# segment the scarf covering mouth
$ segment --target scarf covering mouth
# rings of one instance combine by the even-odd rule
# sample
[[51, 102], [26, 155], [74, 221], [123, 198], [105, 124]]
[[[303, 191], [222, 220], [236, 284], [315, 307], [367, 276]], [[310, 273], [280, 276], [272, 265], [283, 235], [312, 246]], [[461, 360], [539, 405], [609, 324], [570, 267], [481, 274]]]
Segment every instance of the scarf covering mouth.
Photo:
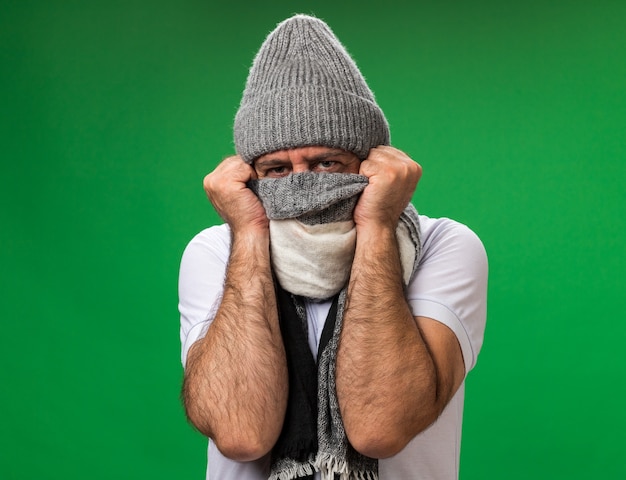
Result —
[[[270, 238], [272, 267], [275, 278], [279, 317], [289, 374], [289, 398], [282, 432], [272, 451], [270, 480], [289, 480], [299, 478], [312, 478], [315, 471], [321, 472], [322, 480], [378, 480], [378, 461], [360, 454], [350, 445], [342, 422], [336, 390], [336, 357], [343, 321], [348, 281], [356, 245], [356, 230], [352, 217], [354, 208], [361, 193], [369, 184], [366, 176], [355, 174], [302, 172], [279, 178], [252, 180], [247, 185], [259, 196], [270, 222]], [[408, 204], [402, 213], [396, 230], [405, 286], [409, 284], [416, 272], [421, 252], [420, 232], [418, 214], [412, 204]], [[308, 342], [305, 299], [324, 300], [333, 298], [332, 304], [323, 329], [316, 358], [312, 355]]]

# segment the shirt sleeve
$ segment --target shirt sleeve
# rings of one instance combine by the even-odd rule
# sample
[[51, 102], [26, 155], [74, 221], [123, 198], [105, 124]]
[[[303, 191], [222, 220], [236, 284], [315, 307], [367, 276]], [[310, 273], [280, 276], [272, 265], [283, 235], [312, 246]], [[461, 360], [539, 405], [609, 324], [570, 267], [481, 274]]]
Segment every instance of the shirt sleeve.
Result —
[[194, 237], [184, 250], [181, 261], [178, 286], [179, 300], [181, 352], [181, 360], [184, 368], [189, 349], [193, 343], [204, 336], [220, 304], [230, 247], [230, 232], [226, 224], [206, 229]]
[[408, 288], [408, 300], [414, 316], [421, 316], [431, 318], [448, 326], [455, 334], [460, 344], [467, 373], [473, 368], [482, 345], [486, 322], [486, 313], [488, 262], [484, 246], [476, 234], [466, 226], [449, 219], [440, 219], [434, 220], [425, 218], [422, 238], [423, 251], [415, 277]]

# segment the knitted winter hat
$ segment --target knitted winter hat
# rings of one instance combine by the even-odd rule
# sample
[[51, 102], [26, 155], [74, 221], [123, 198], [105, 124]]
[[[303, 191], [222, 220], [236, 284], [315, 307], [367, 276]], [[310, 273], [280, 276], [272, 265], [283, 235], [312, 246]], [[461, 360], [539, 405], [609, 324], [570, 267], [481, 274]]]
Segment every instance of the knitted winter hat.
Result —
[[237, 152], [248, 164], [261, 155], [283, 149], [317, 145], [343, 149], [354, 153], [361, 159], [366, 158], [371, 147], [389, 144], [390, 136], [387, 121], [354, 61], [327, 25], [319, 19], [304, 15], [295, 15], [279, 24], [263, 43], [252, 65], [234, 125], [234, 139]]

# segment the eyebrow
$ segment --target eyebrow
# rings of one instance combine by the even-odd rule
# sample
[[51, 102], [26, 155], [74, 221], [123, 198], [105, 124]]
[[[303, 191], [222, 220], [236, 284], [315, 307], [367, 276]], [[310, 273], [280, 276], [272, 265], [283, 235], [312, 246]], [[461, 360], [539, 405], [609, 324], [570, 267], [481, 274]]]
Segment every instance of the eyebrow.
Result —
[[348, 152], [341, 150], [333, 150], [328, 152], [318, 154], [311, 157], [306, 157], [307, 162], [308, 161], [320, 161], [324, 160], [328, 158], [344, 155]]
[[[317, 162], [322, 161], [326, 159], [338, 156], [343, 156], [349, 153], [340, 149], [337, 149], [327, 152], [320, 153], [316, 155], [304, 157], [307, 162]], [[257, 165], [265, 167], [280, 166], [290, 162], [290, 159], [271, 158], [266, 159], [255, 162]]]
[[289, 162], [289, 160], [285, 159], [279, 159], [277, 158], [273, 159], [272, 158], [268, 159], [259, 161], [258, 160], [255, 162], [255, 166], [266, 167], [282, 166]]

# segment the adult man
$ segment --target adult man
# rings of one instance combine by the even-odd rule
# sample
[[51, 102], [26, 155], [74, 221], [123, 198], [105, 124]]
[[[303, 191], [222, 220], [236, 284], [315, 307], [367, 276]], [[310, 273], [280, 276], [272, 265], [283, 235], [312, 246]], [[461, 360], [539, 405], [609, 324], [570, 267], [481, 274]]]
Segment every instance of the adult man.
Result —
[[326, 24], [315, 18], [297, 15], [280, 23], [264, 42], [253, 63], [235, 123], [236, 155], [225, 159], [203, 182], [208, 198], [227, 224], [206, 229], [193, 239], [183, 254], [180, 276], [181, 337], [185, 370], [183, 394], [188, 419], [210, 439], [207, 479], [326, 478], [402, 478], [457, 479], [465, 376], [475, 363], [484, 332], [487, 266], [483, 245], [468, 228], [450, 220], [418, 216], [409, 202], [421, 175], [421, 167], [402, 152], [390, 146], [387, 122], [355, 64]]

